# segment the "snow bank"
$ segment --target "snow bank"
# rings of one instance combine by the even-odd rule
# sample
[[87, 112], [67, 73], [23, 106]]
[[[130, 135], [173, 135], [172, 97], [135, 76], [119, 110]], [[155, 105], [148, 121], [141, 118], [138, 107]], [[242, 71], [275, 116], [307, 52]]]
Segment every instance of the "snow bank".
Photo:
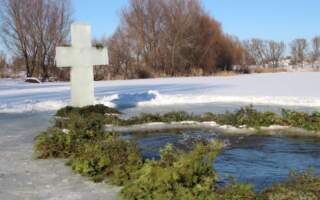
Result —
[[248, 128], [237, 128], [232, 126], [224, 125], [220, 125], [215, 122], [204, 122], [189, 121], [185, 122], [178, 122], [164, 123], [160, 122], [150, 123], [141, 124], [126, 126], [120, 126], [106, 125], [105, 127], [105, 131], [108, 132], [140, 132], [157, 131], [161, 131], [179, 129], [208, 129], [216, 131], [221, 133], [240, 134], [252, 134], [255, 132], [254, 129]]
[[32, 77], [28, 77], [30, 78], [26, 78], [25, 81], [27, 83], [35, 83], [40, 84], [41, 82], [38, 78]]
[[259, 129], [249, 128], [245, 126], [240, 127], [236, 127], [228, 125], [220, 125], [213, 121], [203, 122], [189, 121], [184, 122], [173, 122], [169, 123], [157, 122], [141, 124], [127, 126], [123, 126], [105, 125], [105, 132], [152, 132], [174, 130], [180, 130], [201, 129], [212, 130], [216, 133], [220, 134], [237, 135], [249, 135], [260, 134], [274, 136], [289, 136], [312, 137], [320, 137], [320, 132], [313, 131], [309, 131], [304, 129], [286, 126], [274, 125], [267, 127], [260, 127]]
[[[320, 108], [320, 94], [317, 87], [320, 85], [320, 73], [316, 72], [309, 73], [285, 73], [263, 74], [244, 75], [229, 77], [205, 77], [171, 78], [119, 81], [104, 81], [95, 83], [95, 89], [96, 103], [101, 103], [107, 106], [119, 108], [121, 109], [139, 107], [148, 107], [187, 104], [220, 103], [234, 103], [264, 105], [291, 106], [296, 106]], [[0, 79], [0, 113], [9, 112], [18, 112], [41, 111], [56, 110], [68, 104], [70, 100], [69, 89], [70, 83], [44, 83], [35, 85], [26, 83], [20, 81], [5, 79]]]
[[5, 105], [0, 105], [0, 114], [3, 113], [15, 113], [34, 112], [40, 112], [55, 111], [63, 107], [67, 106], [67, 103], [62, 101], [44, 101], [40, 102], [31, 102], [23, 104], [17, 105], [9, 105], [3, 104]]
[[290, 96], [232, 96], [224, 95], [226, 96], [216, 95], [165, 95], [161, 94], [157, 91], [149, 91], [149, 94], [154, 94], [155, 98], [149, 101], [143, 101], [138, 103], [139, 106], [153, 106], [179, 104], [188, 104], [211, 103], [239, 103], [261, 105], [267, 105], [288, 106], [292, 106], [313, 107], [320, 107], [320, 98], [316, 98], [308, 97], [310, 98], [305, 98]]

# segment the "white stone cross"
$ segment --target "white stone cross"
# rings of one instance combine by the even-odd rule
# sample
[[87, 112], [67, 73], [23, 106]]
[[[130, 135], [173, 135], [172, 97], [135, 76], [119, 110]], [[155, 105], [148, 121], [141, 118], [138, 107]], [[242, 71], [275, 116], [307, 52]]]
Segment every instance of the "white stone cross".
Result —
[[71, 102], [72, 106], [77, 107], [82, 107], [94, 104], [94, 82], [93, 65], [108, 65], [108, 52], [106, 48], [92, 47], [91, 38], [91, 29], [90, 25], [82, 23], [73, 23], [71, 26], [71, 42], [72, 46], [68, 47], [56, 47], [56, 61], [57, 67], [71, 67]]

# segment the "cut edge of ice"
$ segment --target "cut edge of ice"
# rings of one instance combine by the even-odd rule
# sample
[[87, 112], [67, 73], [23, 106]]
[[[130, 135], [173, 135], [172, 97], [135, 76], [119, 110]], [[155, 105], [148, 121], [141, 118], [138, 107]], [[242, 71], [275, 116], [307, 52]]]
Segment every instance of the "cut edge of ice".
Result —
[[237, 127], [229, 125], [221, 125], [213, 121], [201, 122], [191, 121], [186, 122], [177, 122], [165, 123], [161, 122], [147, 123], [127, 126], [123, 126], [105, 125], [105, 131], [108, 132], [156, 132], [172, 130], [198, 129], [202, 129], [211, 130], [218, 134], [239, 135], [247, 135], [247, 136], [256, 134], [260, 134], [272, 136], [290, 136], [313, 137], [320, 137], [320, 132], [313, 131], [309, 131], [304, 129], [287, 126], [273, 125], [266, 127], [259, 127], [259, 129], [244, 126], [240, 127]]

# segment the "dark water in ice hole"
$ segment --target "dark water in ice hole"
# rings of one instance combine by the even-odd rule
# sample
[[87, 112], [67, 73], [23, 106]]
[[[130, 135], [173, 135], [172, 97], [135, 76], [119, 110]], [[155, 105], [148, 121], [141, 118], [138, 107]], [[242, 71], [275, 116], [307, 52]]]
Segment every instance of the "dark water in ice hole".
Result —
[[159, 159], [159, 149], [169, 143], [173, 144], [176, 147], [185, 149], [188, 148], [190, 140], [194, 139], [196, 140], [200, 138], [208, 140], [217, 139], [225, 142], [228, 144], [217, 158], [214, 164], [214, 168], [220, 176], [220, 185], [226, 184], [231, 176], [239, 182], [247, 182], [254, 185], [256, 191], [260, 191], [274, 183], [285, 180], [291, 170], [302, 172], [311, 168], [314, 170], [315, 174], [320, 175], [320, 141], [313, 139], [298, 139], [279, 137], [257, 136], [219, 136], [212, 132], [204, 131], [198, 131], [184, 131], [179, 133], [175, 132], [170, 133], [168, 132], [144, 134], [124, 134], [125, 138], [136, 141], [141, 149], [144, 157], [148, 159]]
[[[224, 137], [218, 136], [214, 133], [206, 131], [184, 131], [183, 133], [176, 134], [167, 132], [155, 134], [139, 135], [126, 135], [126, 137], [136, 140], [141, 148], [144, 156], [147, 158], [158, 158], [159, 154], [159, 149], [169, 143], [183, 148], [187, 142], [191, 139], [203, 138], [208, 139], [218, 139], [228, 141], [229, 146], [225, 148], [217, 158], [214, 167], [221, 177], [221, 185], [227, 182], [229, 176], [235, 177], [240, 182], [249, 182], [255, 185], [257, 192], [271, 184], [286, 179], [290, 170], [302, 171], [312, 167], [314, 168], [316, 173], [320, 175], [320, 141], [313, 139], [295, 139], [276, 137], [253, 136], [247, 137]], [[42, 130], [49, 126], [49, 121], [52, 119], [53, 113], [33, 113], [11, 114], [0, 114], [0, 138], [5, 139], [11, 137], [18, 138], [12, 143], [3, 143], [0, 148], [7, 148], [11, 149], [14, 146], [21, 145], [26, 143], [31, 144], [35, 136], [39, 134], [37, 130]], [[231, 111], [240, 108], [243, 104], [195, 104], [191, 105], [182, 105], [145, 108], [140, 107], [125, 109], [120, 109], [126, 117], [138, 114], [142, 112], [153, 113], [161, 113], [184, 110], [198, 114], [209, 112], [216, 112], [221, 113], [227, 110]], [[280, 107], [270, 106], [255, 106], [259, 110], [271, 110], [279, 113]], [[319, 110], [319, 108], [314, 108], [290, 107], [290, 109], [308, 112]], [[27, 121], [32, 127], [26, 126]]]

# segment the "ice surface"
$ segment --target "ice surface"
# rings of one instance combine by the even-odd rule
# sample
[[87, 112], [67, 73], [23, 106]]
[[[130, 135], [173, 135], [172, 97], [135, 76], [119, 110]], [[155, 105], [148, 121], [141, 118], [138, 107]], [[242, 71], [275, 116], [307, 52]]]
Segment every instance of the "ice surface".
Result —
[[[118, 81], [107, 81], [95, 82], [95, 89], [96, 103], [102, 103], [108, 106], [120, 108], [142, 107], [168, 105], [196, 104], [209, 103], [237, 103], [263, 105], [292, 106], [315, 107], [320, 107], [320, 93], [317, 88], [320, 84], [320, 73], [316, 72], [299, 72], [295, 73], [285, 73], [263, 74], [243, 75], [228, 77], [204, 77], [170, 78]], [[69, 83], [46, 83], [35, 85], [14, 80], [0, 79], [0, 113], [11, 112], [42, 111], [50, 111], [58, 109], [69, 104], [70, 100], [69, 89]]]
[[32, 155], [34, 139], [39, 133], [45, 130], [50, 125], [50, 121], [53, 115], [49, 113], [28, 113], [18, 114], [0, 114], [0, 150], [1, 154], [0, 159], [0, 199], [3, 200], [76, 200], [88, 199], [93, 200], [116, 200], [118, 192], [120, 188], [110, 186], [104, 183], [94, 183], [86, 178], [72, 172], [70, 168], [66, 167], [63, 160], [35, 160]]

